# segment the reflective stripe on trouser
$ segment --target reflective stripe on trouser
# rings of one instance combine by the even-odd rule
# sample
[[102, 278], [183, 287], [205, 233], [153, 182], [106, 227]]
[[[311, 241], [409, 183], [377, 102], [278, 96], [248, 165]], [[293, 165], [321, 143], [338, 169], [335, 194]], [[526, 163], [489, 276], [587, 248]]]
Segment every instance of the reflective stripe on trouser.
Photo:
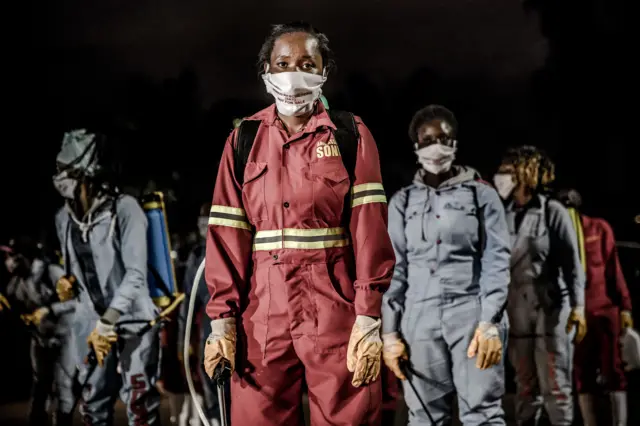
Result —
[[403, 380], [405, 401], [409, 409], [409, 426], [430, 426], [431, 422], [421, 403], [425, 404], [434, 421], [439, 425], [450, 423], [453, 416], [453, 397], [457, 396], [460, 422], [465, 425], [505, 425], [504, 412], [502, 406], [502, 398], [504, 394], [504, 359], [497, 365], [485, 370], [478, 369], [475, 365], [477, 359], [467, 357], [467, 351], [481, 315], [481, 305], [477, 296], [470, 295], [452, 298], [408, 301], [401, 322], [401, 330], [407, 341], [411, 365], [414, 372], [409, 377], [418, 394], [417, 396], [408, 382]]
[[310, 420], [312, 425], [342, 425], [346, 426], [379, 425], [382, 397], [381, 380], [356, 388], [351, 383], [353, 375], [347, 370], [346, 351], [355, 316], [353, 282], [349, 275], [344, 249], [314, 250], [311, 256], [298, 250], [287, 250], [276, 260], [261, 250], [254, 255], [255, 265], [250, 281], [247, 303], [238, 331], [236, 371], [231, 384], [231, 424], [268, 426], [299, 425], [302, 418], [302, 403], [303, 383], [308, 388]]
[[571, 334], [567, 334], [565, 329], [570, 310], [568, 303], [559, 309], [547, 312], [531, 305], [530, 301], [516, 293], [524, 289], [518, 289], [511, 297], [509, 304], [509, 319], [511, 332], [508, 353], [510, 361], [514, 367], [516, 383], [516, 420], [519, 425], [535, 424], [537, 419], [544, 413], [548, 415], [550, 422], [555, 426], [568, 426], [572, 424], [573, 416], [572, 385], [573, 344]]
[[282, 249], [321, 249], [343, 247], [349, 245], [349, 239], [346, 232], [343, 228], [296, 229], [286, 228], [284, 229], [259, 231], [255, 234], [253, 248], [254, 251], [264, 251]]

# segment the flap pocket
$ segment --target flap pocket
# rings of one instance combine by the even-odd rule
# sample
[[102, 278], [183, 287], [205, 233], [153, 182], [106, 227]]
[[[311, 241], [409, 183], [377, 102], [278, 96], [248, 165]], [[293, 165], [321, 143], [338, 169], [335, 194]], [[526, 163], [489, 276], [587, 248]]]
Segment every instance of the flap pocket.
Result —
[[350, 178], [344, 166], [341, 162], [337, 164], [331, 162], [334, 164], [311, 163], [311, 172], [314, 178], [319, 179], [325, 180], [335, 184], [341, 183]]
[[267, 162], [247, 162], [244, 172], [244, 183], [245, 185], [259, 178], [265, 174], [267, 169]]

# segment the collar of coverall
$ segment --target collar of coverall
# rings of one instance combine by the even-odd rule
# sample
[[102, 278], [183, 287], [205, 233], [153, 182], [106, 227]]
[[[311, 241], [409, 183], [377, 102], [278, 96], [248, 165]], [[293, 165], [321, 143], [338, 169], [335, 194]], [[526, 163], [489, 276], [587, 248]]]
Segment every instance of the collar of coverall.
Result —
[[[452, 186], [469, 181], [480, 179], [480, 174], [473, 168], [466, 166], [453, 165], [452, 169], [455, 175], [451, 178], [446, 180], [439, 185], [438, 189], [440, 189]], [[425, 187], [424, 178], [426, 172], [424, 169], [420, 168], [416, 173], [414, 177], [414, 183], [419, 186]]]
[[[331, 120], [324, 106], [321, 101], [317, 100], [315, 106], [314, 111], [305, 127], [304, 133], [313, 133], [320, 127], [327, 127], [336, 130], [336, 126]], [[271, 126], [276, 126], [281, 127], [282, 125], [278, 117], [275, 103], [251, 117], [247, 119], [251, 120], [260, 120], [265, 124]]]
[[543, 203], [542, 194], [535, 194], [531, 199], [526, 205], [522, 207], [518, 207], [512, 198], [507, 205], [507, 210], [515, 211], [522, 210], [538, 210], [542, 209]]

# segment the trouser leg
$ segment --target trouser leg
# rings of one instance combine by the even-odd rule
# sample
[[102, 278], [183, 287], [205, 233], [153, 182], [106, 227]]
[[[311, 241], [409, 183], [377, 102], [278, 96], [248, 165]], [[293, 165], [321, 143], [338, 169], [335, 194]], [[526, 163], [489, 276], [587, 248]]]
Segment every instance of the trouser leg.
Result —
[[552, 425], [557, 426], [570, 426], [573, 421], [572, 379], [573, 349], [573, 334], [566, 334], [566, 325], [570, 310], [567, 304], [560, 309], [548, 313], [540, 312], [538, 323], [538, 336], [544, 336], [537, 339], [535, 358], [540, 382], [540, 386], [547, 414]]
[[122, 385], [120, 389], [120, 396], [127, 408], [129, 426], [147, 425], [145, 426], [159, 425], [160, 421], [159, 409], [160, 403], [160, 395], [155, 385], [159, 377], [160, 352], [158, 332], [153, 329], [139, 337], [132, 337], [125, 340], [119, 355]]
[[503, 360], [498, 364], [488, 369], [482, 370], [476, 367], [476, 358], [468, 358], [467, 352], [481, 315], [481, 306], [478, 299], [462, 299], [458, 298], [446, 302], [443, 306], [443, 333], [451, 354], [453, 379], [458, 397], [458, 404], [461, 422], [466, 426], [483, 425], [505, 425], [504, 414], [502, 406], [502, 398], [504, 394], [504, 365]]

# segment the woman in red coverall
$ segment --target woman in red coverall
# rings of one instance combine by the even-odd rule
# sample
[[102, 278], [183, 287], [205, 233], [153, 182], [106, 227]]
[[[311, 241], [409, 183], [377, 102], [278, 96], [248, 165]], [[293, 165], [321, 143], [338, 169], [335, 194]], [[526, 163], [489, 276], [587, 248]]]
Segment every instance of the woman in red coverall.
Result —
[[[261, 74], [268, 92], [274, 96], [275, 104], [245, 119], [260, 123], [243, 175], [242, 186], [236, 177], [235, 151], [238, 129], [233, 131], [226, 142], [214, 192], [207, 237], [205, 278], [212, 296], [207, 308], [213, 329], [205, 347], [205, 367], [210, 377], [223, 358], [235, 369], [231, 385], [231, 423], [237, 426], [303, 425], [301, 401], [304, 382], [308, 390], [312, 425], [372, 425], [380, 423], [381, 389], [379, 377], [382, 343], [380, 337], [381, 296], [390, 283], [395, 259], [387, 231], [387, 206], [381, 179], [378, 154], [373, 137], [360, 118], [355, 117], [359, 138], [353, 183], [336, 146], [335, 126], [318, 97], [333, 64], [327, 37], [304, 22], [274, 26], [259, 54]], [[343, 229], [343, 214], [350, 209], [350, 221]]]
[[614, 426], [626, 426], [627, 421], [626, 386], [625, 375], [620, 354], [620, 338], [622, 330], [633, 326], [631, 311], [631, 300], [618, 258], [613, 231], [608, 223], [603, 219], [590, 217], [576, 212], [581, 207], [581, 197], [576, 190], [564, 190], [559, 193], [559, 198], [569, 209], [577, 229], [579, 242], [584, 248], [581, 252], [581, 259], [586, 271], [585, 306], [588, 333], [582, 342], [576, 346], [574, 358], [574, 372], [580, 407], [585, 426], [593, 426], [597, 425], [593, 394], [599, 389], [603, 389], [609, 393]]

